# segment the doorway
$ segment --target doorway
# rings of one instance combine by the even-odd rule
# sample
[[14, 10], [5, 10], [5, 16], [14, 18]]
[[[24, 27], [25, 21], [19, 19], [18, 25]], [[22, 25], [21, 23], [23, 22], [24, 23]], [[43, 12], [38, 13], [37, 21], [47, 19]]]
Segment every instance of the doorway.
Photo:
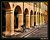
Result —
[[36, 26], [36, 10], [34, 13], [34, 26]]
[[22, 14], [21, 8], [18, 4], [15, 8], [14, 13], [14, 28], [16, 29], [17, 27], [17, 29], [21, 27], [20, 24], [21, 26], [21, 19], [20, 21], [21, 17], [20, 14]]
[[18, 12], [16, 11], [14, 11], [14, 28], [18, 28]]

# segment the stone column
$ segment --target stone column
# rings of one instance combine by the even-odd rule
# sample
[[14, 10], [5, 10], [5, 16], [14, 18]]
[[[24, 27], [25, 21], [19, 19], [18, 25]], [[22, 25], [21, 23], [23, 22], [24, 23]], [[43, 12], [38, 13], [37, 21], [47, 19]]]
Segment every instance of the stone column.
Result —
[[10, 35], [14, 33], [14, 26], [13, 23], [14, 25], [13, 21], [14, 22], [12, 17], [13, 15], [11, 11], [12, 10], [7, 10], [6, 13], [6, 32], [4, 34], [6, 35], [4, 36], [9, 35]]
[[29, 14], [26, 14], [26, 28], [30, 28], [30, 19]]
[[37, 17], [38, 19], [37, 15], [38, 16], [36, 11], [36, 25], [38, 25], [38, 20]]
[[40, 14], [40, 26], [42, 21], [41, 16], [41, 12]]
[[32, 15], [34, 14], [30, 15], [30, 26], [33, 27], [34, 25], [34, 15]]
[[6, 35], [11, 34], [11, 13], [10, 12], [6, 12]]
[[43, 13], [42, 15], [42, 26], [43, 24]]
[[41, 13], [41, 26], [43, 23], [43, 15]]
[[42, 25], [42, 12], [43, 14], [42, 5], [42, 1], [40, 4], [40, 25]]
[[37, 25], [39, 25], [39, 7], [37, 7]]
[[39, 26], [39, 20], [40, 22], [39, 17], [39, 11], [38, 13], [38, 17], [37, 15], [38, 19], [37, 17], [38, 23]]
[[29, 29], [30, 27], [30, 12], [29, 14]]
[[23, 26], [23, 14], [18, 14], [18, 28], [20, 31], [22, 24]]
[[37, 20], [37, 24], [35, 25], [40, 25], [40, 16], [41, 12], [40, 14], [41, 3], [39, 2], [37, 2], [37, 12], [36, 16]]
[[48, 21], [48, 15], [46, 15], [45, 18], [46, 24]]
[[12, 11], [11, 14], [11, 35], [15, 34], [14, 33], [14, 11]]
[[44, 13], [43, 15], [43, 26], [44, 24]]

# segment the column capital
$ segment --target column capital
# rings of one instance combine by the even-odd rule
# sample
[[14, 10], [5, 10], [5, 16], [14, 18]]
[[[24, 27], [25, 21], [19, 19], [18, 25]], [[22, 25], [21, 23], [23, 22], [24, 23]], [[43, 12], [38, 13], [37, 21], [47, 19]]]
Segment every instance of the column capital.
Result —
[[12, 13], [14, 11], [12, 10], [7, 9], [6, 12], [7, 13]]
[[12, 11], [13, 10], [9, 9], [2, 8], [2, 10], [8, 11]]

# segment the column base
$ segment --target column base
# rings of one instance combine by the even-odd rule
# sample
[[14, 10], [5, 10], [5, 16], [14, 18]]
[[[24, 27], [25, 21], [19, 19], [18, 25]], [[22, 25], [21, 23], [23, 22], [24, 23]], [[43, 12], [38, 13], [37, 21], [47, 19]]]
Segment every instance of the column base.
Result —
[[7, 32], [6, 31], [1, 34], [6, 37], [11, 37], [9, 36], [14, 35], [14, 31], [13, 33]]
[[30, 27], [26, 27], [26, 29], [30, 29]]
[[38, 23], [35, 25], [40, 25]]
[[21, 32], [21, 28], [17, 28], [13, 31], [20, 32]]
[[3, 32], [3, 35], [1, 35], [5, 37], [3, 38], [7, 37], [5, 38], [9, 37], [13, 37], [20, 34], [19, 32], [15, 32], [12, 34], [13, 33]]
[[34, 28], [34, 26], [29, 27], [32, 28]]

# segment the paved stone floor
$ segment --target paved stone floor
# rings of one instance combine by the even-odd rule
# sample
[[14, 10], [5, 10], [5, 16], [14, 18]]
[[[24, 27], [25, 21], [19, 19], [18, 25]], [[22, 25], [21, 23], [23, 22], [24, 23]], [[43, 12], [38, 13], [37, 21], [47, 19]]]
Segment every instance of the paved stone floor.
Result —
[[[48, 37], [48, 25], [44, 24], [46, 25], [42, 25], [39, 27], [35, 28], [27, 29], [23, 32], [15, 32], [16, 35], [12, 35], [11, 38], [27, 38], [31, 37], [29, 38], [40, 37], [38, 38], [43, 37]], [[3, 37], [4, 37], [4, 36], [3, 35]]]

